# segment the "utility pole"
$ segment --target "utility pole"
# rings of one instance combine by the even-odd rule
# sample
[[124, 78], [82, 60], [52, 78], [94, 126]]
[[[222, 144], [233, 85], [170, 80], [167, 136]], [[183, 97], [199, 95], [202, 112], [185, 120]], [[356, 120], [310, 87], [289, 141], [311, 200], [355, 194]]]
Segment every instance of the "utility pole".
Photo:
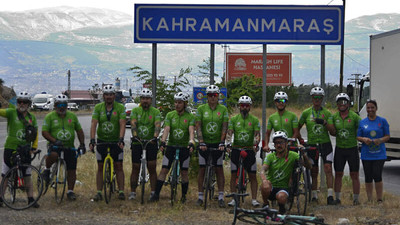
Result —
[[353, 98], [355, 101], [355, 103], [358, 107], [359, 101], [358, 103], [359, 97], [358, 99], [359, 93], [359, 83], [361, 74], [352, 74], [350, 75], [355, 77], [353, 78], [349, 78], [347, 79], [352, 81], [349, 83], [354, 83], [355, 85], [354, 84], [355, 89]]
[[68, 98], [70, 98], [71, 94], [71, 74], [69, 69], [67, 73], [68, 77], [68, 89], [67, 90], [68, 94]]
[[229, 48], [229, 46], [225, 44], [221, 45], [221, 46], [224, 50], [224, 58], [223, 71], [223, 75], [224, 81], [223, 79], [224, 85], [225, 87], [227, 82], [226, 67], [226, 56], [227, 48]]

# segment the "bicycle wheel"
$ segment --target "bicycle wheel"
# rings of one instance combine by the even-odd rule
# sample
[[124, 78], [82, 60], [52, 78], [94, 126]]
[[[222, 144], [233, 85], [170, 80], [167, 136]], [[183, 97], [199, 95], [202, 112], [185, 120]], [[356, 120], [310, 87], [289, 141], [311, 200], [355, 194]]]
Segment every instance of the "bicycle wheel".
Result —
[[[241, 161], [239, 168], [239, 175], [237, 179], [237, 192], [240, 194], [246, 193], [245, 180], [245, 173], [244, 168], [242, 163]], [[242, 202], [244, 202], [244, 196], [243, 196], [240, 198], [238, 199], [238, 207], [240, 207], [240, 199], [241, 199]]]
[[[24, 165], [19, 169], [15, 167], [8, 171], [3, 178], [1, 184], [3, 188], [2, 194], [3, 202], [9, 207], [16, 210], [21, 210], [26, 209], [30, 207], [38, 201], [42, 193], [43, 189], [43, 180], [37, 168], [31, 165]], [[33, 199], [33, 201], [29, 202], [28, 198], [29, 194]], [[24, 173], [27, 175], [23, 175], [23, 171], [27, 171]]]
[[298, 175], [298, 185], [297, 194], [295, 197], [295, 202], [297, 210], [297, 214], [301, 215], [305, 215], [306, 214], [308, 199], [309, 188], [308, 187], [309, 185], [307, 181], [307, 172], [305, 168], [303, 167], [302, 167], [300, 172]]
[[172, 173], [172, 177], [170, 185], [171, 187], [171, 204], [173, 207], [174, 201], [176, 201], [177, 190], [178, 178], [178, 165], [179, 161], [178, 160], [174, 160], [171, 173]]
[[54, 178], [55, 196], [56, 201], [59, 205], [62, 201], [64, 196], [67, 180], [66, 162], [64, 161], [65, 160], [59, 159], [57, 163], [57, 169], [56, 176], [54, 176]]
[[208, 201], [209, 196], [211, 198], [210, 188], [210, 181], [211, 171], [211, 167], [209, 164], [206, 168], [206, 171], [203, 184], [204, 192], [204, 210], [206, 210]]
[[112, 189], [114, 188], [113, 185], [113, 176], [111, 173], [111, 163], [110, 159], [106, 159], [104, 163], [103, 174], [103, 185], [105, 201], [108, 204], [111, 200], [111, 195], [113, 191]]
[[140, 180], [141, 190], [141, 204], [144, 204], [145, 189], [146, 181], [146, 164], [147, 163], [143, 162], [141, 164], [141, 171], [140, 176], [141, 176]]
[[[41, 175], [46, 168], [46, 160], [47, 156], [45, 156], [47, 155], [43, 156], [40, 162], [38, 169], [39, 169], [39, 172]], [[42, 195], [45, 195], [48, 189], [49, 184], [44, 184], [43, 186], [43, 190]], [[49, 182], [50, 184], [50, 181]]]

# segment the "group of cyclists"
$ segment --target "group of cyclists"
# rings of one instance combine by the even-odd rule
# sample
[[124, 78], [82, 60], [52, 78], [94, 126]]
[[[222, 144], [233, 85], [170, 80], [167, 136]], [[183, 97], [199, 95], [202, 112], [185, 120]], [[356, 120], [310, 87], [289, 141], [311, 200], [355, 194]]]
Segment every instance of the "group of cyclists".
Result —
[[[246, 149], [247, 155], [243, 163], [249, 177], [253, 208], [261, 205], [256, 198], [258, 189], [256, 156], [261, 137], [259, 119], [250, 113], [253, 100], [248, 96], [241, 96], [238, 100], [239, 114], [230, 118], [226, 107], [219, 103], [220, 88], [214, 85], [206, 87], [207, 103], [199, 106], [195, 115], [189, 112], [188, 105], [189, 95], [180, 91], [174, 95], [174, 109], [165, 116], [161, 138], [159, 138], [162, 130], [160, 111], [151, 105], [153, 94], [149, 89], [140, 90], [140, 105], [131, 111], [131, 139], [132, 169], [130, 179], [130, 187], [129, 200], [135, 200], [141, 160], [143, 151], [140, 141], [149, 140], [146, 150], [146, 156], [151, 190], [149, 201], [154, 202], [160, 200], [160, 194], [175, 155], [175, 146], [181, 146], [179, 157], [181, 165], [181, 202], [185, 203], [189, 185], [188, 173], [190, 156], [196, 146], [195, 139], [196, 134], [199, 160], [198, 183], [198, 198], [196, 204], [200, 206], [204, 204], [204, 194], [203, 185], [206, 161], [211, 153], [217, 179], [218, 195], [218, 207], [225, 208], [224, 189], [225, 180], [223, 166], [225, 151], [230, 152], [230, 164], [231, 168], [230, 191], [235, 192], [240, 149]], [[315, 87], [310, 91], [312, 106], [302, 113], [299, 120], [295, 114], [285, 109], [289, 99], [285, 92], [277, 92], [274, 97], [274, 103], [277, 111], [269, 117], [262, 150], [269, 153], [264, 160], [260, 176], [263, 205], [269, 204], [269, 200], [277, 200], [280, 213], [285, 213], [285, 204], [288, 198], [291, 173], [300, 154], [304, 154], [305, 165], [311, 168], [312, 182], [312, 201], [318, 202], [318, 161], [321, 154], [326, 175], [327, 191], [327, 205], [341, 204], [341, 189], [344, 166], [348, 161], [353, 185], [353, 204], [359, 204], [360, 183], [359, 178], [359, 156], [357, 148], [357, 131], [361, 118], [350, 110], [350, 97], [344, 93], [338, 94], [336, 98], [338, 112], [333, 114], [321, 105], [325, 94], [323, 88]], [[93, 197], [93, 201], [101, 201], [103, 197], [103, 163], [109, 147], [114, 162], [118, 187], [118, 199], [126, 200], [125, 191], [123, 161], [124, 156], [126, 115], [123, 105], [115, 101], [115, 91], [113, 85], [105, 85], [103, 89], [103, 102], [96, 105], [92, 114], [89, 149], [96, 153], [97, 164], [96, 185], [97, 191]], [[55, 111], [49, 113], [45, 116], [42, 128], [42, 135], [48, 142], [49, 146], [43, 178], [49, 183], [49, 169], [58, 157], [59, 151], [52, 146], [74, 148], [75, 132], [80, 144], [78, 151], [84, 154], [86, 152], [84, 132], [75, 114], [67, 110], [68, 97], [62, 94], [55, 96]], [[0, 116], [8, 118], [8, 134], [5, 146], [2, 176], [13, 166], [10, 160], [18, 146], [29, 145], [32, 153], [37, 149], [38, 137], [36, 117], [28, 112], [29, 107], [32, 102], [29, 94], [21, 91], [17, 96], [17, 108], [0, 109]], [[74, 191], [77, 162], [76, 151], [65, 151], [65, 159], [67, 166], [68, 187], [67, 196], [68, 200], [77, 200]], [[306, 125], [308, 145], [317, 146], [318, 150], [305, 153], [297, 153], [288, 150], [288, 145], [303, 145], [304, 141], [299, 130]], [[32, 125], [36, 130], [34, 140], [26, 141], [26, 124]], [[163, 152], [162, 168], [157, 176], [157, 151]], [[329, 134], [336, 136], [336, 150], [334, 156]], [[276, 149], [271, 154], [269, 144], [271, 138]], [[233, 199], [227, 204], [232, 207], [235, 203]], [[335, 179], [333, 178], [332, 163], [334, 163]]]

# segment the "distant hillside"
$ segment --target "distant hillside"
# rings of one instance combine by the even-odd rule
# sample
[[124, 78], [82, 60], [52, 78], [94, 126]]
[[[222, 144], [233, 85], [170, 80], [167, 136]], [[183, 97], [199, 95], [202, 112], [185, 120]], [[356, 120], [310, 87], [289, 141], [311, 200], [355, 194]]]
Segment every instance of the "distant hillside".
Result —
[[[117, 76], [121, 78], [121, 86], [125, 88], [127, 80], [129, 88], [139, 87], [141, 84], [133, 82], [133, 77], [126, 69], [136, 65], [151, 71], [151, 44], [133, 44], [133, 31], [132, 16], [124, 13], [108, 10], [85, 8], [57, 7], [25, 12], [0, 12], [0, 77], [18, 90], [27, 89], [37, 92], [45, 90], [51, 93], [58, 93], [67, 88], [66, 71], [71, 69], [73, 89], [88, 89], [95, 83], [109, 83], [114, 81]], [[369, 35], [399, 28], [400, 14], [378, 14], [371, 16], [364, 16], [346, 22], [345, 45], [345, 59], [344, 70], [346, 85], [348, 77], [355, 72], [365, 74], [369, 69]], [[193, 76], [188, 77], [193, 85], [197, 85], [198, 81], [195, 77], [197, 73], [197, 68], [210, 54], [209, 45], [191, 44], [158, 44], [158, 73], [170, 80], [178, 73], [180, 68], [193, 67]], [[320, 46], [268, 45], [268, 52], [291, 52], [293, 57], [292, 74], [295, 85], [315, 83], [319, 83], [320, 65]], [[339, 70], [340, 46], [326, 46], [326, 81], [332, 83], [339, 83]], [[262, 52], [262, 45], [229, 45], [229, 52]], [[223, 48], [216, 46], [216, 73], [223, 74], [223, 65], [224, 59]]]

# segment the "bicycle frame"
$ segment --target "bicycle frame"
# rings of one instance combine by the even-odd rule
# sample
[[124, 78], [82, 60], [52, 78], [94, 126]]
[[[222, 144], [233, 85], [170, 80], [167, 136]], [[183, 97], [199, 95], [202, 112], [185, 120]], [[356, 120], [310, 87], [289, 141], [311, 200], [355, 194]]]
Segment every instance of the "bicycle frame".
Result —
[[[103, 170], [103, 187], [104, 191], [105, 201], [108, 205], [111, 199], [111, 194], [114, 193], [115, 189], [116, 189], [115, 185], [116, 173], [114, 169], [114, 161], [112, 157], [111, 156], [111, 149], [109, 145], [114, 145], [117, 143], [108, 142], [104, 142], [102, 143], [98, 143], [97, 146], [102, 145], [107, 145], [107, 154], [105, 158], [104, 157]], [[109, 185], [109, 193], [107, 193], [107, 185]]]
[[[239, 167], [237, 173], [237, 182], [236, 180], [237, 188], [237, 193], [243, 194], [241, 193], [246, 193], [247, 186], [248, 180], [247, 181], [246, 171], [244, 167], [244, 161], [247, 156], [247, 151], [250, 149], [241, 148], [237, 148], [239, 149], [235, 149], [240, 151], [239, 163]], [[242, 197], [242, 202], [244, 202], [244, 197]]]
[[173, 207], [174, 201], [176, 201], [177, 190], [178, 182], [179, 184], [180, 168], [180, 164], [179, 157], [181, 146], [167, 146], [176, 149], [175, 156], [175, 158], [173, 162], [172, 163], [171, 170], [168, 179], [168, 183], [170, 184], [171, 188], [171, 204]]
[[147, 146], [150, 142], [152, 140], [138, 140], [138, 141], [142, 147], [142, 154], [140, 170], [139, 177], [139, 185], [141, 185], [142, 192], [141, 199], [141, 204], [144, 204], [145, 184], [147, 183], [147, 179], [148, 174], [147, 169], [147, 161], [146, 156], [147, 150]]
[[214, 148], [208, 147], [209, 153], [206, 163], [205, 174], [203, 184], [204, 192], [204, 210], [206, 210], [207, 206], [207, 201], [208, 199], [211, 200], [213, 196], [215, 188], [215, 180], [213, 180], [215, 176], [215, 173], [214, 166], [212, 163], [212, 159], [213, 159], [212, 155], [212, 151], [216, 151], [220, 150], [218, 148]]

